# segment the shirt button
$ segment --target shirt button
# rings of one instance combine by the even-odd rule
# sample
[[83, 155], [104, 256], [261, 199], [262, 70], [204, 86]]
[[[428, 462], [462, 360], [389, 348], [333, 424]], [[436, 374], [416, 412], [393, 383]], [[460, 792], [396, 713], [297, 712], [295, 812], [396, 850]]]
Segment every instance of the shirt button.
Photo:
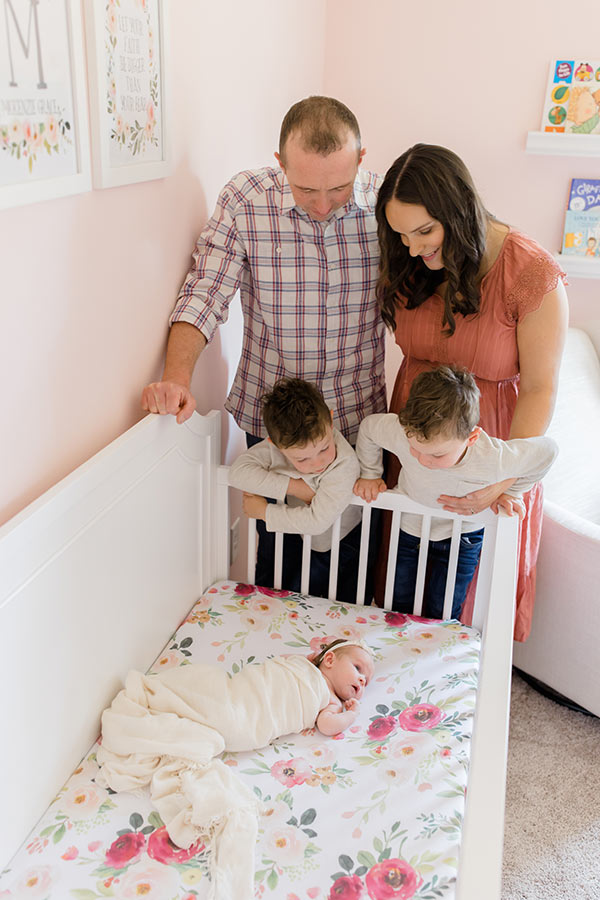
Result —
[[278, 246], [275, 248], [275, 252], [278, 254], [282, 253], [281, 252], [281, 248], [282, 247]]

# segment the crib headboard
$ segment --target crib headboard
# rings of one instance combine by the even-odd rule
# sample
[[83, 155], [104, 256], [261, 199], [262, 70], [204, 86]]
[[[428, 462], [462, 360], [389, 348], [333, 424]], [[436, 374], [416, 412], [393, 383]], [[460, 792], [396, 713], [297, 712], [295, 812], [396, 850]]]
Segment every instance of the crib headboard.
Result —
[[2, 736], [0, 743], [0, 863], [12, 856], [27, 833], [98, 736], [100, 711], [110, 702], [130, 667], [146, 670], [204, 588], [218, 577], [228, 577], [217, 569], [216, 531], [199, 510], [215, 511], [215, 471], [220, 461], [219, 413], [197, 416], [178, 426], [172, 417], [148, 416], [41, 497], [0, 529], [0, 632], [1, 636], [0, 685]]

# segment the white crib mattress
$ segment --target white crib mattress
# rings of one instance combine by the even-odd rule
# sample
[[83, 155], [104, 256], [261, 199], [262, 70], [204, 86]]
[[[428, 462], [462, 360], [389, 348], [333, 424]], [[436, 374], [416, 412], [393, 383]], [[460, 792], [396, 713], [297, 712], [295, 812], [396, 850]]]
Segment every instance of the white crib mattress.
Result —
[[[264, 804], [256, 850], [256, 896], [276, 900], [343, 898], [450, 900], [454, 897], [479, 661], [480, 638], [478, 632], [455, 621], [436, 622], [373, 608], [348, 605], [230, 582], [219, 582], [202, 596], [152, 667], [152, 672], [193, 662], [215, 662], [230, 671], [280, 653], [307, 653], [318, 648], [324, 638], [363, 637], [375, 651], [375, 674], [362, 699], [360, 715], [353, 726], [335, 740], [312, 730], [284, 738], [263, 750], [222, 756]], [[200, 900], [208, 895], [208, 858], [201, 845], [183, 851], [172, 845], [146, 791], [140, 795], [112, 793], [95, 785], [95, 746], [70, 778], [0, 879], [0, 899], [93, 900], [100, 898], [159, 900]]]

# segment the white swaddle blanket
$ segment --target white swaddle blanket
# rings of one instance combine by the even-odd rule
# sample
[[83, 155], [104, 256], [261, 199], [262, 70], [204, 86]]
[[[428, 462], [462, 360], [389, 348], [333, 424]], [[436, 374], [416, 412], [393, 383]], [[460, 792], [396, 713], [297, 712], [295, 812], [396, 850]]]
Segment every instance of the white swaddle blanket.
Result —
[[217, 900], [249, 900], [253, 897], [254, 847], [257, 831], [257, 802], [253, 793], [216, 756], [223, 752], [259, 749], [277, 737], [313, 726], [320, 710], [330, 702], [329, 686], [318, 669], [306, 657], [298, 656], [277, 657], [257, 665], [250, 665], [230, 677], [222, 668], [194, 664], [147, 676], [133, 670], [128, 674], [125, 686], [102, 716], [102, 742], [97, 755], [101, 770], [98, 780], [116, 791], [135, 790], [150, 783], [152, 799], [174, 844], [186, 848], [200, 838], [212, 847], [212, 896]]

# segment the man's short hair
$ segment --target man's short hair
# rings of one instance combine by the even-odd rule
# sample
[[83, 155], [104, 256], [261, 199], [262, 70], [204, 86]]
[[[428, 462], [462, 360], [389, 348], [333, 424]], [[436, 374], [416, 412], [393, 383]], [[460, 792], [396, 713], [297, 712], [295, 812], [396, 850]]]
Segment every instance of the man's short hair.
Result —
[[263, 419], [268, 435], [277, 448], [288, 449], [294, 446], [302, 447], [325, 436], [328, 427], [331, 423], [331, 415], [321, 393], [315, 385], [298, 378], [281, 378], [270, 391], [262, 397], [262, 409]]
[[301, 143], [304, 150], [326, 156], [341, 149], [345, 146], [349, 132], [355, 136], [357, 145], [357, 155], [361, 147], [361, 137], [357, 119], [348, 107], [340, 101], [329, 97], [315, 95], [300, 101], [293, 105], [284, 117], [281, 127], [279, 145], [279, 156], [284, 160], [286, 143], [292, 133], [299, 133]]
[[419, 440], [429, 440], [440, 435], [462, 439], [466, 439], [477, 424], [480, 416], [479, 401], [479, 390], [471, 373], [463, 368], [452, 366], [441, 366], [417, 376], [412, 383], [406, 406], [399, 414], [399, 419], [409, 437], [414, 435]]

